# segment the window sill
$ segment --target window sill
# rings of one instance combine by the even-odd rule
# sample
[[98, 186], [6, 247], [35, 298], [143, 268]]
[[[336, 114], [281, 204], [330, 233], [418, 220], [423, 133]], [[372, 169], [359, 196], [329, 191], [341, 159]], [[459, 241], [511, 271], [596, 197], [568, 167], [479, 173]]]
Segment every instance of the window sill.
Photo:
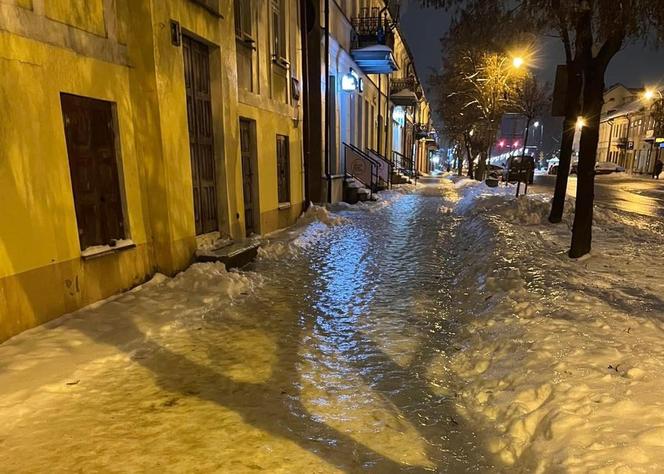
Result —
[[279, 203], [278, 208], [279, 210], [283, 210], [290, 209], [291, 207], [291, 203], [289, 202], [285, 203]]
[[136, 247], [136, 245], [133, 241], [128, 239], [118, 240], [115, 246], [105, 245], [101, 245], [89, 247], [81, 251], [81, 259], [86, 260], [97, 258], [106, 255], [114, 254], [126, 250], [131, 249]]
[[281, 68], [285, 71], [289, 69], [290, 65], [290, 64], [286, 59], [273, 56], [272, 61], [273, 64]]
[[255, 40], [247, 35], [241, 36], [236, 35], [236, 42], [247, 49], [256, 50], [255, 41]]

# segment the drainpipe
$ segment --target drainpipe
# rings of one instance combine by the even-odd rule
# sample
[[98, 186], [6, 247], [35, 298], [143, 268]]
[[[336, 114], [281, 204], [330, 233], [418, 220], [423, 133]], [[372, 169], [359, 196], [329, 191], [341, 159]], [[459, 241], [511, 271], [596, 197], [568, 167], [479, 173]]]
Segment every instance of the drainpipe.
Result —
[[310, 201], [309, 177], [309, 169], [311, 142], [310, 130], [311, 126], [309, 108], [309, 86], [308, 73], [309, 69], [308, 56], [307, 4], [307, 0], [300, 0], [300, 18], [302, 57], [302, 83], [303, 137], [304, 161], [303, 159], [304, 169], [304, 212], [308, 209]]
[[378, 111], [377, 124], [376, 123], [377, 131], [376, 150], [380, 155], [381, 151], [381, 116], [382, 112], [381, 108], [382, 90], [381, 86], [382, 82], [382, 74], [378, 74], [378, 103], [377, 107]]
[[629, 139], [631, 131], [631, 126], [632, 118], [630, 114], [628, 114], [628, 120], [627, 133], [625, 146], [623, 158], [624, 162], [624, 167], [627, 172], [627, 154], [629, 142]]
[[330, 66], [329, 53], [330, 49], [329, 44], [329, 31], [330, 21], [329, 6], [330, 0], [325, 0], [324, 9], [324, 19], [325, 39], [324, 43], [325, 55], [325, 108], [324, 112], [325, 116], [325, 167], [325, 175], [327, 183], [327, 202], [331, 204], [332, 198], [332, 191], [331, 187], [332, 181], [330, 166], [330, 154], [329, 150], [330, 138], [330, 115], [329, 92], [330, 83], [329, 82], [329, 74]]

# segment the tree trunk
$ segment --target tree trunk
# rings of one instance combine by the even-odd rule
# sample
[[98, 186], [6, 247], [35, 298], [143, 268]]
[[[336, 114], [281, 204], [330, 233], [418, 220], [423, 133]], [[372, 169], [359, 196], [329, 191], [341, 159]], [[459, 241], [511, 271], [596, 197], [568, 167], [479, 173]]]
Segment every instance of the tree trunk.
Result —
[[600, 116], [603, 102], [605, 66], [594, 59], [584, 72], [585, 82], [583, 89], [583, 115], [586, 121], [586, 125], [582, 130], [579, 151], [577, 194], [575, 214], [572, 232], [572, 240], [569, 254], [570, 258], [578, 258], [591, 252], [594, 193], [594, 183], [596, 156], [599, 134]]
[[461, 176], [463, 171], [463, 155], [460, 149], [457, 149], [456, 153], [457, 157], [457, 172], [458, 176]]
[[566, 193], [573, 149], [573, 145], [577, 119], [579, 115], [579, 107], [582, 82], [582, 77], [577, 68], [568, 64], [567, 94], [565, 108], [565, 116], [563, 124], [563, 131], [561, 139], [561, 147], [559, 157], [559, 164], [556, 179], [555, 190], [549, 220], [552, 223], [560, 223], [563, 215]]
[[474, 176], [474, 166], [471, 148], [472, 148], [470, 143], [469, 142], [468, 137], [465, 137], [464, 139], [468, 160], [468, 177], [472, 179]]
[[486, 151], [481, 151], [477, 169], [475, 173], [475, 179], [478, 181], [482, 181], [484, 178], [486, 171], [486, 162], [487, 158], [486, 155]]

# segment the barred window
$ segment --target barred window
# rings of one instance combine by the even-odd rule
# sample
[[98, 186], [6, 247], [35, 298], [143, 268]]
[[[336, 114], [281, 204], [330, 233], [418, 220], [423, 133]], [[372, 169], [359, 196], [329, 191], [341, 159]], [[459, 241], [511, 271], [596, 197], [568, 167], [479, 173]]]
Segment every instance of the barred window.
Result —
[[104, 245], [115, 246], [114, 241], [124, 239], [126, 235], [116, 145], [117, 127], [111, 102], [62, 93], [61, 100], [67, 150], [80, 246], [82, 250], [93, 246]]
[[234, 19], [235, 23], [235, 32], [237, 37], [241, 39], [249, 39], [253, 38], [252, 15], [251, 0], [234, 0], [234, 5], [235, 15]]
[[272, 33], [272, 49], [273, 59], [278, 60], [287, 60], [286, 29], [286, 23], [285, 0], [271, 0]]
[[290, 203], [290, 169], [289, 146], [288, 137], [283, 135], [277, 135], [276, 145], [277, 157], [277, 168], [278, 190], [278, 200], [280, 204], [286, 203]]

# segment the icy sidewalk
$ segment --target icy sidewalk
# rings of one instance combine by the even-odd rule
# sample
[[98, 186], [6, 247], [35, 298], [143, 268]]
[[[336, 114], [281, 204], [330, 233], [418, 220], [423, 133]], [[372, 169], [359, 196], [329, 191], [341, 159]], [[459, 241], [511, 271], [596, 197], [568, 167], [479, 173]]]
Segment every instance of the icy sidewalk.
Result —
[[0, 347], [0, 472], [295, 472], [664, 472], [663, 374], [661, 249], [664, 242], [664, 225], [659, 221], [598, 209], [594, 256], [576, 263], [564, 256], [569, 242], [569, 221], [556, 227], [544, 223], [549, 203], [537, 196], [514, 199], [509, 188], [490, 189], [466, 179], [434, 186], [403, 187], [382, 195], [381, 202], [329, 211], [314, 207], [294, 228], [269, 236], [253, 270], [227, 272], [220, 264], [195, 265], [173, 279], [159, 276], [141, 288], [20, 335]]
[[269, 472], [282, 473], [375, 472], [494, 472], [493, 463], [469, 425], [458, 416], [454, 400], [433, 393], [447, 374], [429, 369], [429, 363], [442, 349], [448, 298], [442, 284], [449, 227], [455, 218], [438, 210], [453, 205], [454, 189], [449, 183], [444, 189], [423, 188], [385, 193], [381, 202], [345, 209], [336, 214], [314, 207], [295, 228], [270, 236], [252, 271], [226, 272], [220, 265], [196, 265], [171, 280], [160, 276], [144, 287], [63, 318], [0, 345], [0, 464], [2, 472]]
[[661, 274], [664, 263], [664, 226], [661, 221], [600, 208], [596, 209], [593, 255], [581, 261], [570, 261], [565, 254], [569, 244], [571, 217], [568, 208], [565, 223], [554, 227], [546, 222], [550, 204], [540, 195], [515, 199], [504, 190], [489, 190], [480, 185], [463, 188], [464, 195], [456, 210], [463, 219], [454, 245], [459, 337], [449, 354], [451, 369], [458, 380], [465, 415], [494, 433], [488, 447], [506, 463], [526, 472], [664, 472], [664, 282]]

